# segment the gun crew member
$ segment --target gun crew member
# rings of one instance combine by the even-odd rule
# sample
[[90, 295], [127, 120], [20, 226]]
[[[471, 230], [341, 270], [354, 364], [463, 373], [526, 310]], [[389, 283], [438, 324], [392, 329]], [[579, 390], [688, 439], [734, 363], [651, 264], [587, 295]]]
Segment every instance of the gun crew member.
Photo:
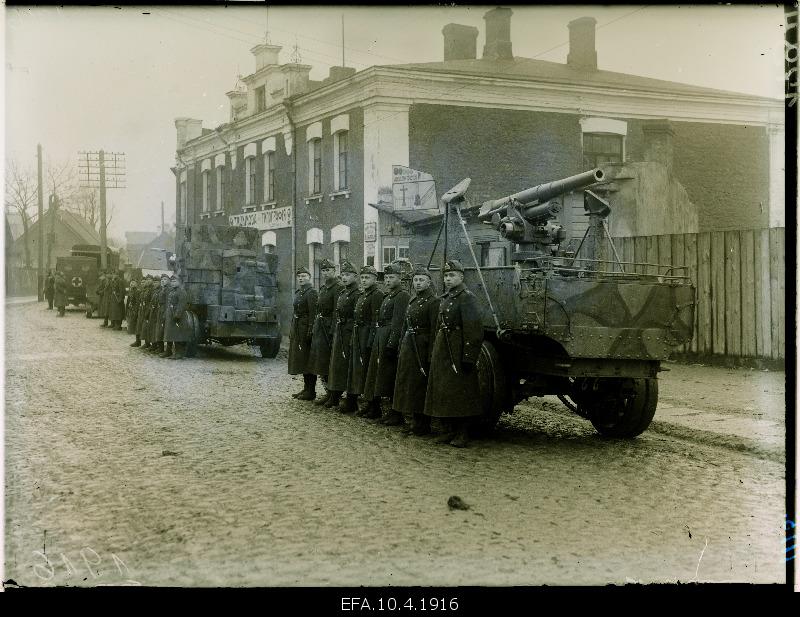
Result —
[[314, 400], [315, 396], [316, 374], [313, 373], [309, 360], [313, 329], [313, 317], [316, 313], [316, 309], [318, 294], [311, 284], [310, 272], [305, 267], [301, 267], [296, 272], [298, 287], [295, 292], [293, 307], [293, 317], [291, 322], [288, 361], [288, 373], [292, 375], [303, 374], [304, 388], [291, 396], [300, 400]]
[[49, 270], [46, 277], [45, 282], [45, 297], [48, 303], [48, 310], [53, 310], [55, 287], [55, 278], [51, 270]]
[[[344, 261], [340, 268], [340, 276], [343, 287], [337, 298], [334, 314], [334, 326], [333, 341], [328, 376], [328, 387], [331, 397], [324, 407], [333, 407], [337, 405], [343, 393], [348, 387], [348, 375], [354, 326], [354, 310], [359, 291], [358, 286], [358, 273], [354, 265], [348, 261]], [[343, 413], [351, 413], [357, 410], [356, 395], [349, 393], [337, 409]]]
[[54, 285], [54, 303], [58, 312], [57, 316], [62, 317], [65, 315], [67, 288], [66, 281], [63, 272], [57, 271], [55, 276]]
[[[173, 274], [169, 280], [170, 287], [168, 291], [163, 329], [163, 337], [166, 342], [165, 350], [161, 357], [168, 357], [172, 359], [179, 360], [184, 358], [187, 345], [192, 339], [192, 328], [188, 314], [188, 294], [182, 286], [179, 278]], [[171, 349], [174, 344], [174, 355]]]
[[[365, 384], [374, 342], [376, 317], [384, 296], [383, 292], [377, 287], [377, 272], [373, 266], [363, 266], [360, 271], [361, 292], [357, 297], [354, 309], [354, 318], [347, 391], [349, 396], [357, 397], [365, 392]], [[371, 401], [355, 414], [362, 417], [374, 411], [374, 403]], [[378, 418], [380, 414], [379, 406], [377, 410]]]
[[[319, 291], [316, 308], [317, 312], [314, 321], [310, 356], [309, 360], [313, 373], [321, 378], [323, 385], [327, 389], [327, 379], [330, 362], [333, 328], [333, 314], [336, 300], [342, 288], [337, 276], [335, 264], [328, 259], [324, 259], [320, 265], [320, 269], [323, 282]], [[323, 405], [329, 401], [332, 394], [327, 390], [325, 395], [314, 401], [314, 405]]]

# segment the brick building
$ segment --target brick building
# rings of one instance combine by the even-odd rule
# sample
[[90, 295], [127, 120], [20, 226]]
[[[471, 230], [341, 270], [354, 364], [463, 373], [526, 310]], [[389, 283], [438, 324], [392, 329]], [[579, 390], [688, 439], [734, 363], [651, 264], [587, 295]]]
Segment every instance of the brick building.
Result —
[[472, 177], [471, 199], [476, 202], [515, 192], [531, 185], [575, 174], [601, 163], [624, 164], [652, 160], [667, 170], [696, 210], [698, 231], [763, 227], [784, 225], [784, 101], [600, 70], [595, 47], [595, 19], [586, 17], [568, 23], [570, 46], [567, 64], [514, 57], [510, 37], [511, 9], [495, 8], [486, 13], [486, 42], [478, 58], [476, 28], [450, 23], [443, 28], [443, 62], [374, 66], [362, 71], [333, 66], [327, 80], [309, 80], [310, 65], [278, 63], [280, 47], [264, 44], [252, 48], [257, 70], [239, 81], [230, 93], [230, 121], [211, 131], [199, 119], [177, 118], [176, 180], [177, 234], [186, 223], [244, 224], [262, 229], [265, 250], [279, 254], [282, 322], [288, 325], [295, 268], [307, 264], [318, 279], [318, 263], [324, 256], [338, 262], [346, 256], [357, 263], [372, 263], [380, 270], [386, 260], [409, 255], [410, 228], [396, 218], [369, 205], [391, 186], [394, 164], [422, 170], [434, 176], [439, 195], [465, 177]]

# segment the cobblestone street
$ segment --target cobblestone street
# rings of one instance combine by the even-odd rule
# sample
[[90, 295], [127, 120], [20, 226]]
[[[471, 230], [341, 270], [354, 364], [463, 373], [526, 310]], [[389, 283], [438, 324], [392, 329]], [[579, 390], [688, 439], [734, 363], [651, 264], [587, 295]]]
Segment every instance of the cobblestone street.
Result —
[[[285, 351], [273, 360], [260, 359], [258, 351], [245, 346], [202, 350], [199, 358], [170, 362], [128, 346], [133, 337], [104, 329], [75, 308], [60, 320], [41, 303], [6, 305], [5, 458], [6, 482], [5, 579], [28, 586], [124, 584], [204, 586], [387, 585], [517, 585], [697, 581], [784, 582], [785, 486], [783, 452], [783, 373], [672, 365], [661, 376], [661, 404], [652, 428], [634, 441], [605, 440], [553, 398], [533, 400], [502, 419], [495, 436], [460, 450], [291, 399], [303, 383], [287, 374]], [[461, 497], [471, 509], [450, 511], [446, 502], [452, 494]], [[762, 440], [756, 429], [769, 423]]]

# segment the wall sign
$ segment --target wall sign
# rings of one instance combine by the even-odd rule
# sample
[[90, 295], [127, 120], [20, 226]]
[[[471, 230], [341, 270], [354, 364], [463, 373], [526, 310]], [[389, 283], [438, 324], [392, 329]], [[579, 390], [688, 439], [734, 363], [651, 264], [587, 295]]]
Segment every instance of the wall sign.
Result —
[[228, 223], [232, 226], [238, 226], [255, 228], [263, 231], [288, 227], [291, 227], [293, 223], [293, 216], [292, 209], [290, 206], [268, 210], [230, 215]]

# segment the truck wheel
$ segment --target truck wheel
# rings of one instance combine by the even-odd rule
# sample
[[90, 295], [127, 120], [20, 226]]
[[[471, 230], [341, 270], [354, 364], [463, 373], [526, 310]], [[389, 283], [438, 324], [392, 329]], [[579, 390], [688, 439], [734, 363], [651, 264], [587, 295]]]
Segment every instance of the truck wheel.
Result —
[[92, 304], [87, 304], [86, 309], [86, 318], [92, 318], [93, 313], [93, 309], [91, 305]]
[[609, 437], [634, 438], [646, 430], [652, 421], [656, 410], [658, 397], [658, 386], [657, 379], [647, 378], [606, 378], [582, 380], [578, 387], [581, 393], [577, 395], [582, 414], [588, 418], [599, 433]]
[[187, 311], [187, 316], [191, 330], [191, 338], [186, 347], [186, 357], [196, 357], [198, 348], [200, 341], [200, 321], [196, 315], [191, 311]]
[[489, 341], [484, 341], [482, 345], [476, 368], [478, 372], [479, 389], [483, 411], [483, 415], [479, 417], [473, 426], [473, 432], [478, 436], [485, 436], [491, 433], [495, 427], [503, 411], [507, 409], [509, 401], [506, 376], [504, 369], [494, 345]]
[[280, 334], [278, 337], [266, 339], [260, 342], [259, 346], [262, 358], [269, 358], [271, 359], [276, 357], [280, 349], [281, 339]]

